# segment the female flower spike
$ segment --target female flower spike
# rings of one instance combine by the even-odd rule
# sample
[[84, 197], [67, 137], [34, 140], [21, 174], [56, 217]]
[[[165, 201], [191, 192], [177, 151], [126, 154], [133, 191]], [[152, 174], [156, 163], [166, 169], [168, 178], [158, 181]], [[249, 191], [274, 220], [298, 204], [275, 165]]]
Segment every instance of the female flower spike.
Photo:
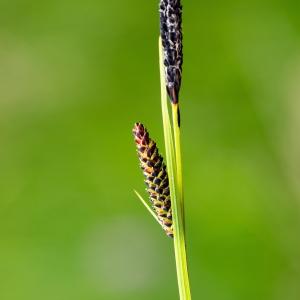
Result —
[[180, 0], [160, 0], [160, 31], [164, 53], [164, 62], [165, 70], [166, 86], [168, 94], [170, 98], [173, 103], [178, 103], [179, 92], [181, 84], [182, 65], [183, 61], [182, 44], [182, 31], [181, 27], [182, 19], [182, 8]]
[[149, 136], [149, 134], [145, 128], [141, 123], [136, 123], [133, 129], [133, 133], [136, 145], [141, 168], [145, 177], [145, 182], [147, 186], [147, 191], [149, 194], [153, 210], [155, 213], [160, 224], [168, 236], [173, 237], [172, 216], [171, 204], [169, 186], [169, 182], [165, 164], [163, 163], [163, 159], [159, 153], [156, 144]]

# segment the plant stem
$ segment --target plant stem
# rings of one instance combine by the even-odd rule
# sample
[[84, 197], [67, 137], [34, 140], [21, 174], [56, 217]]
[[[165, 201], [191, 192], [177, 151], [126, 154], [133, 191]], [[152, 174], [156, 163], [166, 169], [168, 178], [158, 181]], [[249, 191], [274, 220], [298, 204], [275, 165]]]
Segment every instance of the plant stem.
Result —
[[182, 166], [181, 145], [181, 137], [179, 123], [179, 105], [178, 103], [174, 104], [172, 103], [172, 109], [173, 131], [175, 144], [176, 166], [177, 179], [178, 193], [178, 197], [180, 201], [181, 205], [181, 209], [183, 221], [184, 226], [184, 204], [183, 185]]
[[166, 92], [163, 59], [163, 54], [161, 40], [159, 38], [160, 75], [161, 85], [161, 98], [163, 122], [165, 144], [166, 152], [167, 168], [169, 176], [170, 192], [171, 197], [172, 213], [174, 236], [174, 247], [176, 267], [180, 300], [190, 300], [191, 298], [187, 262], [185, 240], [184, 220], [183, 213], [183, 197], [182, 174], [181, 152], [180, 141], [180, 129], [178, 125], [178, 105], [172, 104], [173, 125], [175, 145], [173, 139], [171, 125], [168, 109], [168, 97]]

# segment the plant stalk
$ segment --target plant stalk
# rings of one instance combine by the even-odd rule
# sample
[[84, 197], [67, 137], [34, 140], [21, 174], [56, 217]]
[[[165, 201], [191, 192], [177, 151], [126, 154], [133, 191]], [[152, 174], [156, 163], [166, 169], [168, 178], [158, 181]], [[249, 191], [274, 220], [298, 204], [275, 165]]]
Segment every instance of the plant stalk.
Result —
[[180, 131], [178, 123], [178, 104], [172, 104], [172, 115], [173, 123], [174, 137], [173, 139], [172, 128], [169, 116], [168, 105], [168, 97], [166, 92], [164, 67], [163, 60], [163, 49], [160, 37], [159, 42], [160, 77], [161, 85], [161, 99], [163, 123], [164, 134], [166, 155], [167, 167], [169, 178], [172, 212], [174, 239], [174, 249], [178, 284], [180, 300], [190, 300], [191, 298], [189, 279], [188, 272], [186, 251], [185, 238], [183, 202], [182, 168], [181, 158]]

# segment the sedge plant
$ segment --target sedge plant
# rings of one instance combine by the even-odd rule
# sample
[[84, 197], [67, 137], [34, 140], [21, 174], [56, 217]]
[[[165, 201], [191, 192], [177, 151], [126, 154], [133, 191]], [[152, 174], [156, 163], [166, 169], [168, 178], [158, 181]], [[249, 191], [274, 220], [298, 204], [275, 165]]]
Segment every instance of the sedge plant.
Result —
[[146, 189], [149, 195], [150, 205], [143, 198], [137, 191], [136, 193], [138, 197], [147, 209], [169, 237], [173, 238], [177, 277], [180, 300], [190, 300], [191, 296], [188, 271], [185, 236], [184, 199], [183, 188], [182, 169], [180, 126], [179, 93], [181, 84], [182, 66], [183, 59], [182, 48], [182, 35], [181, 24], [182, 8], [180, 0], [160, 0], [160, 18], [159, 57], [161, 92], [161, 104], [166, 157], [166, 166], [158, 150], [156, 143], [151, 139], [147, 130], [142, 123], [136, 123], [133, 129], [133, 133], [136, 145], [141, 168], [145, 177]]

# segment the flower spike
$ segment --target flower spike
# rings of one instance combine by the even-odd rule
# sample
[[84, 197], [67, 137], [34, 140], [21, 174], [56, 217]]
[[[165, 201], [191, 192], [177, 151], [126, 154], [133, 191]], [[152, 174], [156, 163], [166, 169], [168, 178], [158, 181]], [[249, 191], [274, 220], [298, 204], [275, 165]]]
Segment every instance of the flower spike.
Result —
[[179, 99], [178, 100], [181, 83], [182, 65], [183, 61], [182, 42], [182, 31], [181, 27], [182, 19], [182, 8], [180, 0], [161, 0], [159, 8], [160, 14], [160, 32], [164, 53], [164, 61], [165, 71], [166, 85], [167, 91], [172, 103], [178, 103]]
[[146, 190], [148, 192], [153, 211], [156, 213], [157, 218], [163, 229], [169, 237], [173, 237], [172, 215], [170, 195], [169, 186], [169, 182], [166, 167], [155, 143], [149, 136], [149, 134], [145, 127], [140, 123], [136, 123], [133, 129], [133, 133], [136, 145], [141, 168], [145, 178], [145, 182], [147, 186]]

